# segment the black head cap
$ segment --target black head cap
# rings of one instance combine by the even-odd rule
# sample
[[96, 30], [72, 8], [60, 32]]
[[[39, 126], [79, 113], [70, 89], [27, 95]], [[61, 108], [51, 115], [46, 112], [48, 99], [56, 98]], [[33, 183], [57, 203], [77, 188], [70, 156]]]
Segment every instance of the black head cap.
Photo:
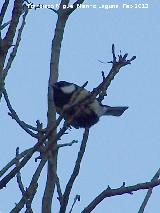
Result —
[[[69, 103], [70, 99], [71, 98], [73, 93], [75, 92], [73, 91], [77, 89], [76, 88], [75, 84], [64, 81], [58, 81], [60, 82], [56, 82], [53, 86], [54, 93], [54, 97], [55, 105], [58, 107], [63, 108], [64, 105]], [[73, 84], [73, 88], [72, 86]]]
[[56, 82], [53, 86], [54, 87], [59, 87], [59, 88], [67, 86], [74, 84], [69, 82], [63, 81], [58, 81], [60, 82]]

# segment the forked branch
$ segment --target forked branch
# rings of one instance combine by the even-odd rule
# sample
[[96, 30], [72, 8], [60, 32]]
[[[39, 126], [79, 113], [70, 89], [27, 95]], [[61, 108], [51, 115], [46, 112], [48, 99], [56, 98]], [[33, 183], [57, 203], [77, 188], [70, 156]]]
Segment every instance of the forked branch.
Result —
[[114, 189], [113, 189], [109, 187], [102, 192], [80, 213], [90, 213], [98, 204], [102, 202], [102, 200], [108, 197], [111, 197], [119, 195], [128, 194], [133, 194], [133, 192], [143, 189], [151, 189], [159, 185], [160, 185], [160, 179], [157, 180], [149, 182], [141, 183], [134, 185], [126, 187], [125, 188], [124, 183], [121, 187]]
[[77, 159], [72, 173], [70, 178], [66, 186], [64, 193], [62, 197], [62, 200], [60, 208], [60, 213], [65, 213], [66, 209], [69, 199], [70, 194], [74, 183], [79, 173], [80, 169], [81, 162], [84, 154], [85, 152], [86, 145], [88, 140], [89, 133], [89, 129], [87, 127], [84, 132], [82, 141], [79, 152], [78, 153]]

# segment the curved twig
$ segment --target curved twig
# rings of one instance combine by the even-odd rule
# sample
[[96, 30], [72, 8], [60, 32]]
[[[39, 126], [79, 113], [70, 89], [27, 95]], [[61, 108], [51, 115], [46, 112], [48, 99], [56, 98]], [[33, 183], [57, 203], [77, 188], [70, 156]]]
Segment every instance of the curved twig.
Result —
[[16, 112], [12, 107], [11, 103], [10, 103], [6, 89], [4, 87], [3, 93], [7, 106], [10, 112], [9, 114], [12, 118], [13, 119], [18, 123], [20, 127], [30, 135], [35, 138], [37, 138], [37, 134], [33, 133], [24, 122], [20, 120]]
[[141, 183], [134, 185], [126, 187], [124, 186], [119, 187], [121, 188], [112, 189], [109, 187], [106, 189], [95, 198], [81, 213], [89, 213], [100, 203], [101, 203], [102, 200], [108, 197], [116, 196], [118, 195], [129, 194], [133, 194], [134, 191], [137, 191], [143, 189], [150, 189], [155, 187], [159, 185], [160, 185], [160, 179], [157, 179], [159, 180], [149, 182]]
[[79, 173], [80, 169], [81, 162], [85, 151], [86, 145], [88, 140], [89, 132], [89, 128], [86, 128], [83, 135], [83, 139], [81, 144], [80, 149], [78, 153], [77, 159], [72, 173], [70, 178], [67, 184], [62, 198], [63, 198], [62, 202], [59, 213], [65, 213], [66, 209], [69, 199], [70, 194], [75, 180]]

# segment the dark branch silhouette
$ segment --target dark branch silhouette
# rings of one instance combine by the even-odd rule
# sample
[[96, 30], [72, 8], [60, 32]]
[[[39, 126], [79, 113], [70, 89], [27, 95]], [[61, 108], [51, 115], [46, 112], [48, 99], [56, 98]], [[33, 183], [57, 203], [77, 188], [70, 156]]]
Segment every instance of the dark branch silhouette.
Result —
[[[10, 48], [13, 44], [13, 40], [15, 36], [20, 17], [22, 15], [23, 9], [23, 0], [15, 0], [14, 3], [11, 20], [7, 31], [6, 34], [2, 40], [1, 33], [0, 34], [0, 100], [1, 100], [3, 89], [5, 83], [4, 81], [6, 76], [5, 75], [4, 70], [4, 66], [8, 52]], [[2, 26], [4, 17], [6, 13], [9, 4], [9, 0], [5, 0], [1, 10], [0, 23], [0, 29]]]
[[[142, 203], [138, 212], [139, 213], [143, 213], [148, 202], [152, 194], [153, 188], [152, 188], [148, 189], [148, 190], [143, 202]], [[159, 179], [160, 173], [160, 167], [154, 176], [151, 181], [155, 181]]]
[[[102, 81], [99, 85], [95, 87], [87, 97], [80, 101], [73, 100], [65, 106], [64, 112], [78, 106], [75, 114], [67, 121], [65, 121], [61, 129], [57, 130], [63, 119], [63, 115], [56, 119], [56, 111], [53, 98], [54, 94], [52, 87], [54, 83], [58, 81], [61, 46], [63, 40], [65, 27], [69, 17], [78, 7], [78, 5], [83, 4], [84, 0], [77, 0], [70, 6], [70, 0], [61, 0], [59, 9], [57, 10], [50, 8], [53, 12], [57, 14], [57, 20], [54, 34], [52, 39], [50, 65], [50, 72], [48, 82], [48, 95], [47, 124], [45, 128], [43, 128], [43, 124], [37, 119], [35, 127], [20, 120], [20, 117], [16, 111], [12, 106], [5, 88], [5, 80], [16, 56], [21, 40], [23, 30], [26, 22], [26, 18], [29, 10], [26, 3], [33, 4], [25, 0], [14, 0], [14, 2], [11, 19], [8, 20], [4, 23], [6, 13], [8, 9], [9, 0], [5, 0], [0, 12], [0, 101], [3, 94], [6, 103], [9, 110], [9, 116], [16, 121], [20, 128], [24, 130], [28, 134], [35, 139], [35, 144], [30, 148], [19, 153], [19, 148], [16, 149], [16, 155], [0, 172], [0, 189], [6, 186], [15, 176], [21, 193], [21, 198], [14, 208], [9, 212], [13, 213], [20, 212], [25, 206], [25, 213], [33, 213], [32, 207], [32, 203], [38, 188], [38, 181], [44, 167], [48, 162], [47, 179], [42, 201], [42, 213], [51, 213], [53, 196], [55, 191], [55, 185], [57, 190], [57, 196], [60, 206], [60, 213], [65, 213], [67, 209], [73, 186], [80, 172], [81, 163], [84, 155], [89, 135], [89, 128], [85, 129], [75, 164], [70, 177], [63, 191], [57, 172], [57, 160], [58, 153], [62, 148], [71, 146], [79, 141], [75, 140], [68, 143], [58, 142], [64, 135], [68, 133], [68, 129], [74, 118], [80, 114], [85, 106], [86, 107], [97, 98], [101, 103], [107, 94], [108, 89], [115, 77], [120, 71], [122, 67], [129, 65], [136, 57], [134, 56], [128, 59], [128, 53], [116, 55], [114, 43], [112, 46], [112, 61], [108, 62], [112, 65], [110, 71], [107, 75], [103, 70], [102, 74]], [[109, 186], [93, 199], [81, 213], [89, 213], [96, 207], [106, 198], [126, 194], [133, 194], [133, 192], [143, 189], [149, 189], [140, 208], [139, 213], [143, 213], [152, 193], [152, 189], [160, 184], [159, 175], [160, 177], [160, 171], [159, 169], [150, 182], [142, 183], [130, 186], [125, 186], [125, 182], [121, 187], [114, 189], [110, 188]], [[35, 164], [38, 163], [37, 168], [33, 175], [27, 188], [24, 187], [21, 175], [22, 171], [21, 170], [29, 161], [36, 152], [39, 157], [35, 157]], [[80, 201], [80, 195], [76, 195], [69, 212], [71, 213], [77, 201]], [[88, 82], [82, 85], [75, 96], [79, 94], [84, 88]], [[2, 30], [6, 31], [3, 40], [1, 33]], [[15, 39], [15, 45], [13, 42]]]
[[149, 182], [141, 183], [134, 185], [126, 187], [125, 188], [124, 184], [120, 187], [116, 189], [112, 189], [109, 187], [102, 192], [81, 212], [84, 213], [89, 213], [104, 199], [108, 197], [117, 196], [117, 195], [130, 194], [132, 195], [134, 191], [137, 191], [143, 189], [150, 189], [155, 187], [159, 185], [160, 185], [160, 181], [159, 179], [154, 181]]
[[[37, 138], [37, 135], [31, 131], [28, 127], [29, 126], [24, 123], [26, 122], [21, 121], [18, 116], [16, 112], [12, 107], [8, 97], [8, 95], [5, 89], [4, 88], [3, 93], [4, 97], [7, 104], [8, 108], [10, 112], [11, 113], [7, 113], [12, 117], [12, 119], [16, 120], [16, 121], [23, 130], [24, 130], [30, 135], [35, 138]], [[32, 127], [31, 127], [32, 129], [34, 128]]]
[[60, 209], [60, 213], [64, 213], [66, 212], [66, 208], [68, 203], [70, 194], [75, 180], [79, 173], [80, 169], [80, 167], [83, 156], [84, 155], [87, 142], [89, 134], [89, 130], [90, 129], [86, 128], [84, 133], [83, 135], [83, 139], [81, 143], [80, 149], [78, 153], [77, 159], [75, 165], [75, 166], [72, 173], [70, 178], [66, 186], [64, 193], [62, 197], [62, 200]]

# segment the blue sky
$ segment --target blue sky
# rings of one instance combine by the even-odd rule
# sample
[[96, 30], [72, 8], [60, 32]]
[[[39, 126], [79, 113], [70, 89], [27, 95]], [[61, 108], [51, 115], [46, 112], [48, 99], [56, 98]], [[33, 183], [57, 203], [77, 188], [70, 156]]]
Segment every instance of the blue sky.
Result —
[[[159, 91], [159, 80], [160, 76], [159, 67], [160, 54], [159, 43], [160, 34], [159, 23], [160, 16], [158, 0], [150, 1], [144, 0], [142, 3], [148, 4], [148, 9], [123, 9], [122, 4], [127, 2], [131, 4], [142, 2], [138, 1], [97, 1], [85, 1], [85, 4], [94, 4], [98, 6], [102, 4], [119, 4], [119, 9], [77, 9], [70, 17], [66, 26], [62, 48], [59, 70], [59, 79], [77, 83], [81, 85], [88, 80], [87, 89], [91, 90], [102, 81], [101, 73], [102, 69], [106, 74], [110, 71], [111, 64], [100, 64], [98, 59], [106, 62], [112, 60], [111, 46], [114, 42], [118, 55], [120, 50], [124, 53], [129, 53], [129, 58], [136, 54], [137, 58], [132, 64], [123, 68], [113, 81], [108, 91], [108, 95], [103, 103], [110, 105], [126, 105], [130, 107], [120, 118], [106, 117], [102, 118], [98, 124], [91, 128], [90, 135], [86, 151], [81, 167], [81, 172], [74, 186], [70, 206], [76, 194], [81, 194], [81, 201], [74, 207], [74, 212], [79, 212], [98, 194], [109, 185], [113, 187], [120, 187], [125, 180], [126, 186], [150, 180], [160, 166], [160, 141], [159, 126], [160, 122]], [[19, 51], [7, 78], [6, 86], [11, 103], [22, 120], [33, 125], [38, 118], [46, 125], [47, 105], [47, 85], [48, 81], [51, 41], [53, 37], [57, 17], [52, 11], [45, 9], [31, 10], [28, 16]], [[4, 166], [9, 160], [15, 156], [15, 150], [18, 145], [21, 151], [35, 144], [34, 140], [28, 135], [7, 115], [8, 110], [3, 100], [0, 109], [1, 156], [0, 167]], [[131, 213], [137, 212], [144, 198], [146, 191], [142, 191], [132, 194], [106, 199], [92, 212], [96, 213], [105, 212], [117, 213], [121, 212], [128, 213], [128, 207]], [[58, 173], [63, 190], [73, 168], [80, 143], [60, 150], [58, 164]], [[0, 210], [4, 213], [9, 212], [19, 200], [21, 196], [14, 178], [0, 194]], [[160, 191], [158, 186], [154, 191], [146, 209], [145, 213], [158, 212]], [[40, 212], [40, 205], [46, 178], [45, 169], [40, 180], [38, 193], [33, 204], [35, 212]], [[32, 174], [36, 166], [33, 159], [22, 172], [24, 183], [27, 187]], [[81, 141], [83, 131], [73, 129], [69, 135], [65, 135], [62, 142], [69, 142], [74, 139]], [[37, 1], [35, 3], [49, 4], [53, 1]], [[52, 207], [54, 212], [58, 212], [58, 203]]]

